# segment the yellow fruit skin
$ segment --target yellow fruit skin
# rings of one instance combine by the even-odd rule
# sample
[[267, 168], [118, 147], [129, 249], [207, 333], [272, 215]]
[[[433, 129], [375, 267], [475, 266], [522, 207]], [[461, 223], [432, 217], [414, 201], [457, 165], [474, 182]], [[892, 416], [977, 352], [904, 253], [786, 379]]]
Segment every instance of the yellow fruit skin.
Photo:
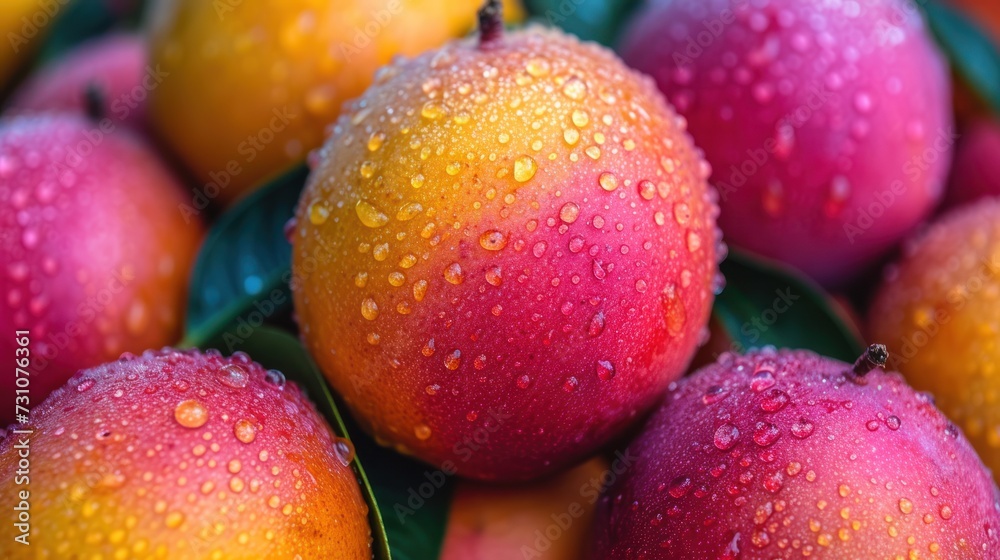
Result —
[[[0, 498], [9, 509], [21, 502], [20, 492], [29, 491], [30, 517], [29, 547], [13, 541], [12, 510], [7, 511], [0, 557], [9, 560], [47, 559], [278, 560], [372, 560], [367, 505], [349, 463], [354, 452], [333, 433], [298, 387], [239, 352], [225, 359], [217, 352], [163, 350], [136, 356], [125, 354], [119, 360], [80, 372], [31, 412], [30, 426], [15, 424], [0, 433]], [[18, 472], [22, 451], [18, 444], [30, 439], [27, 484]], [[32, 434], [10, 432], [28, 426]]]
[[[0, 36], [4, 40], [0, 52], [0, 87], [4, 86], [40, 42], [40, 36], [44, 34], [44, 29], [56, 14], [49, 14], [42, 6], [40, 0], [3, 0], [0, 4]], [[44, 4], [52, 7], [48, 10], [55, 10], [61, 4], [53, 0]], [[44, 23], [40, 29], [37, 23]], [[28, 33], [34, 36], [28, 37]]]
[[584, 558], [598, 498], [603, 484], [617, 475], [609, 469], [609, 462], [599, 456], [571, 470], [547, 479], [515, 486], [498, 486], [462, 480], [458, 482], [453, 496], [440, 560], [509, 560], [527, 557], [545, 560], [577, 560]]
[[871, 341], [886, 344], [890, 351], [889, 368], [901, 371], [915, 388], [932, 393], [939, 407], [965, 434], [994, 475], [1000, 472], [1000, 200], [986, 199], [969, 206], [963, 207], [943, 217], [924, 234], [908, 245], [900, 262], [887, 270], [886, 278], [870, 310]]
[[203, 0], [160, 0], [153, 8], [151, 19], [151, 64], [168, 75], [150, 94], [150, 115], [154, 129], [203, 184], [205, 196], [225, 204], [237, 199], [260, 181], [304, 160], [307, 153], [321, 144], [325, 128], [335, 120], [344, 102], [361, 94], [370, 83], [376, 70], [397, 55], [415, 55], [472, 30], [481, 0], [263, 0], [236, 2], [207, 2]]
[[484, 480], [525, 480], [565, 468], [589, 456], [639, 419], [688, 365], [707, 322], [717, 268], [717, 209], [705, 179], [709, 170], [678, 119], [647, 79], [627, 69], [610, 51], [557, 32], [533, 28], [508, 34], [483, 47], [472, 38], [385, 68], [365, 96], [346, 109], [317, 158], [292, 231], [295, 308], [307, 347], [363, 425], [385, 442], [441, 468]]

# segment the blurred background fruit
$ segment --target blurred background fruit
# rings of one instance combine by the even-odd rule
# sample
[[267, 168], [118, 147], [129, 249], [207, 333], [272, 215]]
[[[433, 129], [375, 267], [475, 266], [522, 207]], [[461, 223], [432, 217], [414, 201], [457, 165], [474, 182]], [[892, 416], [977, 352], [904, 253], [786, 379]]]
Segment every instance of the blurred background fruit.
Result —
[[967, 124], [958, 142], [949, 180], [945, 203], [950, 207], [972, 202], [987, 197], [1000, 195], [1000, 127], [994, 119], [980, 118]]
[[144, 129], [146, 98], [167, 76], [146, 66], [146, 43], [141, 36], [129, 34], [105, 35], [84, 44], [38, 71], [15, 92], [7, 108], [7, 112], [18, 114], [46, 111], [65, 111], [86, 114], [95, 101], [100, 110], [98, 118], [110, 118], [116, 124], [125, 124], [137, 130]]
[[[150, 9], [151, 63], [162, 68], [168, 77], [150, 95], [151, 117], [155, 130], [202, 183], [214, 183], [218, 190], [217, 201], [226, 204], [246, 193], [253, 185], [305, 159], [307, 152], [321, 145], [326, 127], [335, 121], [343, 103], [361, 94], [373, 80], [376, 70], [398, 54], [413, 56], [472, 30], [480, 0], [398, 0], [388, 3], [382, 0], [291, 0], [254, 2], [185, 0], [158, 0]], [[510, 9], [511, 17], [518, 17], [520, 9]]]
[[[13, 559], [42, 557], [238, 559], [305, 558], [371, 559], [370, 532], [366, 517], [368, 510], [349, 464], [354, 453], [345, 441], [336, 439], [310, 402], [276, 370], [266, 371], [242, 353], [224, 359], [217, 353], [163, 349], [82, 371], [32, 411], [30, 511], [31, 547], [5, 539], [0, 547], [3, 557]], [[8, 434], [0, 440], [0, 498], [17, 505], [18, 436]]]
[[991, 198], [951, 211], [909, 244], [899, 262], [887, 269], [885, 279], [869, 311], [871, 336], [888, 346], [893, 356], [892, 366], [905, 374], [915, 388], [932, 392], [943, 412], [962, 428], [985, 462], [995, 472], [1000, 472], [1000, 379], [996, 371], [1000, 359], [1000, 213], [1000, 201]]
[[733, 4], [727, 0], [681, 0], [646, 4], [623, 35], [622, 54], [627, 63], [651, 75], [679, 112], [688, 119], [691, 133], [713, 167], [713, 182], [721, 192], [720, 224], [729, 243], [795, 265], [825, 285], [843, 284], [874, 264], [931, 211], [941, 195], [953, 140], [949, 78], [945, 65], [922, 22], [919, 12], [902, 0], [866, 0], [862, 2], [831, 3], [820, 0], [771, 0]]
[[716, 207], [705, 181], [708, 169], [679, 120], [646, 79], [628, 70], [610, 51], [554, 31], [532, 30], [501, 35], [489, 26], [481, 38], [457, 42], [381, 70], [381, 78], [342, 116], [316, 160], [292, 232], [295, 309], [307, 347], [361, 423], [383, 441], [438, 467], [447, 461], [466, 477], [502, 480], [529, 479], [564, 468], [592, 454], [646, 412], [670, 381], [682, 374], [705, 335], [704, 330], [718, 277]]
[[515, 486], [503, 486], [459, 480], [454, 491], [443, 548], [440, 560], [507, 560], [526, 557], [548, 560], [579, 560], [586, 557], [596, 504], [603, 484], [615, 476], [609, 469], [609, 462], [602, 458], [594, 458], [575, 468], [550, 478]]
[[8, 82], [38, 48], [47, 32], [48, 26], [56, 15], [64, 2], [54, 0], [43, 2], [39, 0], [4, 0], [0, 5], [0, 32], [7, 44], [0, 48], [0, 90], [6, 89]]
[[[901, 376], [875, 368], [859, 377], [848, 364], [807, 352], [767, 349], [740, 356], [730, 354], [671, 387], [659, 409], [627, 451], [638, 458], [599, 503], [594, 559], [702, 560], [709, 559], [818, 557], [839, 558], [994, 558], [1000, 550], [998, 494], [989, 474], [961, 432], [935, 408], [930, 398], [907, 387]], [[869, 350], [868, 369], [884, 358], [884, 347]]]
[[[0, 120], [0, 261], [4, 266], [0, 281], [4, 310], [0, 315], [0, 327], [10, 332], [29, 329], [32, 341], [31, 398], [35, 405], [78, 370], [113, 359], [124, 351], [140, 351], [176, 342], [180, 334], [189, 271], [204, 229], [198, 216], [185, 216], [179, 209], [184, 200], [179, 182], [144, 143], [122, 131], [110, 131], [77, 115], [60, 114]], [[14, 395], [14, 376], [4, 376], [0, 386], [6, 394]], [[14, 339], [6, 336], [0, 344], [4, 352], [14, 356]], [[5, 425], [14, 415], [13, 407], [5, 407], [0, 418]]]

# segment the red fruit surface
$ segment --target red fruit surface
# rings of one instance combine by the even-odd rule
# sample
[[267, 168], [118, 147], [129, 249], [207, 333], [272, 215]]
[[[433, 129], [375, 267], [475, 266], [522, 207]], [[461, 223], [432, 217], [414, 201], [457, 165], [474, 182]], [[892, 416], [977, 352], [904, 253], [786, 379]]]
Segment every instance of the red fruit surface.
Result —
[[679, 112], [688, 119], [691, 133], [714, 169], [712, 181], [720, 191], [721, 225], [727, 242], [794, 265], [826, 285], [843, 283], [874, 263], [930, 211], [940, 197], [950, 153], [952, 122], [948, 72], [918, 13], [906, 0], [867, 0], [843, 2], [820, 0], [767, 0], [735, 3], [728, 0], [678, 0], [650, 3], [636, 17], [621, 48], [623, 59], [632, 66], [651, 75]]
[[[30, 489], [31, 546], [21, 545], [6, 537], [0, 545], [0, 558], [142, 558], [201, 559], [326, 558], [369, 560], [371, 555], [366, 505], [349, 464], [354, 453], [345, 441], [336, 439], [310, 402], [276, 370], [266, 371], [241, 352], [225, 359], [217, 352], [161, 350], [123, 358], [79, 373], [31, 412], [30, 436], [0, 431], [0, 498], [13, 505], [18, 490]], [[24, 437], [30, 440], [30, 488], [15, 482], [19, 449], [14, 446]]]
[[1000, 125], [995, 121], [982, 119], [973, 122], [966, 128], [957, 146], [946, 196], [947, 205], [952, 206], [970, 203], [982, 198], [1000, 195]]
[[18, 114], [46, 111], [66, 111], [84, 114], [87, 110], [87, 90], [94, 87], [102, 101], [103, 116], [118, 124], [124, 124], [140, 130], [145, 126], [145, 98], [166, 77], [152, 69], [147, 70], [146, 46], [143, 38], [137, 35], [118, 34], [101, 37], [83, 45], [40, 70], [14, 93], [7, 112]]
[[1000, 558], [1000, 498], [990, 476], [962, 434], [935, 407], [931, 398], [908, 387], [898, 374], [877, 369], [860, 378], [851, 372], [853, 366], [808, 352], [766, 349], [739, 356], [730, 354], [671, 387], [662, 406], [627, 450], [638, 459], [599, 502], [596, 559], [694, 560], [717, 559], [765, 560], [803, 558], [890, 560], [899, 558], [964, 559]]
[[374, 86], [356, 103], [346, 108], [321, 152], [300, 203], [292, 239], [295, 307], [307, 347], [356, 416], [380, 439], [437, 466], [479, 479], [526, 479], [564, 468], [589, 456], [652, 407], [668, 384], [682, 374], [704, 336], [718, 270], [717, 210], [705, 178], [708, 170], [685, 130], [649, 80], [626, 68], [610, 51], [554, 31], [531, 29], [480, 42], [472, 38], [382, 69]]
[[[0, 338], [0, 353], [15, 357], [15, 330], [29, 330], [31, 402], [37, 404], [79, 369], [109, 361], [125, 351], [138, 351], [175, 342], [180, 333], [189, 271], [204, 229], [198, 217], [183, 215], [179, 208], [185, 201], [180, 184], [147, 146], [126, 133], [107, 134], [85, 119], [68, 114], [0, 120], [0, 305], [0, 330], [8, 334]], [[13, 396], [15, 376], [1, 375], [0, 393]], [[0, 422], [5, 425], [14, 415], [13, 405], [0, 407]]]

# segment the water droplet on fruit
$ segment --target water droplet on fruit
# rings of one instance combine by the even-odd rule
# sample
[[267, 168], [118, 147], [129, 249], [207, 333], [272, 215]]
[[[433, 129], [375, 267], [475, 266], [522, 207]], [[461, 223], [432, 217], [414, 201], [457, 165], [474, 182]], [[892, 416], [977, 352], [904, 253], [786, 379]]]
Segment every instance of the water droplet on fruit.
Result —
[[249, 381], [249, 377], [247, 371], [241, 366], [234, 364], [227, 364], [219, 369], [217, 373], [219, 381], [225, 385], [234, 388], [242, 388], [246, 387]]
[[491, 251], [498, 251], [504, 248], [507, 243], [506, 237], [500, 232], [496, 230], [491, 230], [483, 233], [480, 237], [479, 241], [482, 248]]
[[572, 376], [567, 378], [562, 385], [563, 391], [570, 393], [574, 391], [578, 387], [579, 383], [578, 379]]
[[761, 392], [772, 387], [775, 383], [775, 379], [773, 375], [770, 371], [764, 370], [756, 373], [751, 377], [750, 384], [750, 388], [755, 392]]
[[814, 430], [814, 426], [813, 422], [805, 418], [800, 418], [792, 424], [791, 429], [792, 436], [802, 439], [806, 438], [812, 434]]
[[365, 298], [361, 304], [361, 313], [364, 318], [370, 321], [374, 321], [379, 315], [379, 308], [375, 301], [371, 298]]
[[243, 443], [248, 444], [255, 440], [257, 432], [257, 428], [252, 421], [245, 419], [239, 419], [234, 425], [234, 434], [237, 439]]
[[207, 422], [208, 416], [208, 412], [204, 405], [198, 401], [193, 399], [180, 402], [175, 408], [174, 413], [175, 420], [181, 425], [188, 428], [197, 428], [202, 426]]
[[780, 430], [773, 424], [766, 422], [757, 422], [753, 436], [754, 442], [763, 447], [771, 446], [780, 436]]
[[604, 381], [608, 381], [614, 378], [616, 373], [613, 365], [610, 361], [600, 360], [596, 364], [596, 371], [598, 378]]
[[687, 494], [693, 484], [690, 478], [685, 476], [678, 476], [671, 481], [668, 486], [668, 493], [674, 498], [680, 498]]
[[459, 263], [455, 262], [447, 266], [444, 270], [443, 275], [447, 282], [454, 285], [460, 285], [464, 280], [464, 273]]
[[618, 178], [613, 174], [609, 172], [603, 172], [599, 177], [599, 183], [602, 188], [606, 191], [610, 192], [616, 190], [618, 187]]
[[894, 430], [898, 430], [901, 425], [901, 421], [898, 417], [893, 415], [894, 416], [889, 416], [886, 420], [886, 425], [889, 429]]
[[355, 459], [355, 449], [353, 445], [349, 440], [337, 437], [334, 442], [334, 449], [337, 456], [342, 465], [347, 466]]
[[531, 179], [535, 174], [537, 170], [537, 162], [529, 156], [521, 156], [514, 162], [514, 177], [517, 182], [525, 182]]
[[444, 364], [447, 369], [452, 370], [457, 370], [461, 363], [461, 350], [455, 349], [444, 358]]
[[779, 389], [772, 389], [764, 394], [760, 402], [760, 408], [767, 412], [777, 412], [786, 406], [789, 401], [789, 396], [783, 391]]
[[431, 428], [428, 426], [423, 424], [419, 424], [414, 429], [414, 434], [419, 440], [424, 441], [430, 438], [432, 434]]
[[389, 217], [369, 203], [364, 200], [359, 200], [355, 207], [356, 213], [361, 222], [367, 227], [372, 228], [378, 228], [386, 225], [389, 221]]
[[724, 451], [729, 449], [736, 445], [740, 433], [738, 429], [735, 425], [729, 423], [725, 423], [720, 425], [715, 432], [713, 441], [716, 448]]
[[726, 398], [729, 394], [729, 390], [720, 386], [712, 386], [707, 389], [706, 393], [702, 396], [702, 400], [705, 405], [713, 404]]
[[572, 223], [576, 221], [580, 213], [580, 209], [578, 205], [572, 202], [564, 204], [560, 211], [559, 215], [561, 220], [566, 223]]

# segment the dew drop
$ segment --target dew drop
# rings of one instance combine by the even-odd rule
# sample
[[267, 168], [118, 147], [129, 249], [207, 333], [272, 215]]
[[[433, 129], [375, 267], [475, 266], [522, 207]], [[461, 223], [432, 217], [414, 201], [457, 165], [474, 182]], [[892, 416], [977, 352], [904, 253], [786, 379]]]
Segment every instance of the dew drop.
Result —
[[174, 413], [175, 420], [181, 425], [188, 428], [197, 428], [202, 426], [207, 422], [208, 416], [208, 412], [204, 405], [198, 401], [193, 399], [180, 402], [175, 408]]
[[369, 321], [373, 321], [379, 316], [379, 308], [375, 301], [371, 298], [367, 298], [362, 301], [361, 308], [362, 316]]
[[766, 422], [757, 422], [753, 436], [753, 440], [760, 446], [765, 447], [772, 445], [780, 436], [780, 430], [773, 424]]
[[685, 476], [678, 476], [671, 481], [668, 486], [668, 492], [673, 498], [678, 499], [686, 495], [692, 486], [692, 482], [690, 478]]
[[613, 365], [610, 361], [600, 360], [596, 364], [596, 372], [599, 379], [603, 381], [609, 381], [615, 377], [616, 372]]
[[447, 282], [454, 285], [460, 285], [464, 280], [464, 273], [459, 263], [455, 262], [447, 266], [444, 270], [443, 275]]
[[496, 230], [490, 230], [485, 232], [480, 236], [479, 241], [482, 248], [491, 251], [500, 251], [507, 245], [507, 238], [500, 232]]
[[580, 210], [578, 205], [572, 202], [565, 203], [560, 210], [559, 215], [561, 220], [566, 223], [574, 223], [579, 216]]
[[897, 416], [893, 415], [886, 418], [886, 425], [889, 429], [894, 431], [899, 429], [901, 425], [901, 420]]
[[234, 388], [242, 388], [246, 387], [249, 381], [249, 377], [247, 371], [242, 367], [235, 364], [227, 364], [219, 369], [217, 374], [220, 382], [227, 386]]
[[726, 398], [729, 394], [729, 390], [721, 386], [712, 386], [707, 389], [706, 393], [702, 396], [702, 400], [705, 405], [713, 404]]
[[801, 439], [809, 437], [814, 432], [814, 426], [813, 422], [805, 418], [800, 418], [791, 425], [791, 432], [794, 437]]
[[786, 406], [789, 401], [789, 395], [780, 389], [771, 389], [764, 394], [760, 402], [760, 408], [767, 412], [777, 412]]
[[514, 162], [514, 177], [517, 182], [526, 182], [534, 176], [537, 170], [537, 164], [534, 159], [529, 156], [521, 156]]
[[237, 439], [243, 443], [248, 444], [255, 440], [257, 433], [257, 429], [252, 421], [245, 419], [241, 419], [234, 424], [234, 434]]
[[729, 423], [725, 423], [720, 425], [715, 432], [713, 442], [716, 448], [723, 451], [731, 448], [736, 445], [740, 433], [738, 429], [735, 425]]
[[461, 350], [455, 349], [445, 357], [444, 362], [445, 367], [450, 370], [457, 370], [461, 363]]
[[387, 224], [390, 218], [365, 200], [359, 200], [355, 207], [356, 213], [361, 222], [367, 227], [372, 228], [378, 228]]

